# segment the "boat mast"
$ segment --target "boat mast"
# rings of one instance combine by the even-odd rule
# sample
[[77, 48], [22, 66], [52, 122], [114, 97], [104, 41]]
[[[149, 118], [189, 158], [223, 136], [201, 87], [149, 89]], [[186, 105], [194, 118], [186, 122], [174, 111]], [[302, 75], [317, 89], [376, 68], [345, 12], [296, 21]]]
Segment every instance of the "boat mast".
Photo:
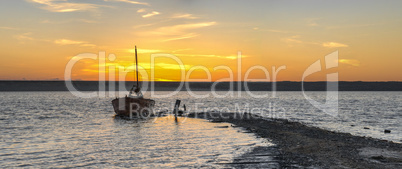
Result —
[[137, 53], [137, 49], [135, 45], [135, 55], [136, 69], [136, 74], [137, 88], [139, 88], [138, 73], [138, 68]]

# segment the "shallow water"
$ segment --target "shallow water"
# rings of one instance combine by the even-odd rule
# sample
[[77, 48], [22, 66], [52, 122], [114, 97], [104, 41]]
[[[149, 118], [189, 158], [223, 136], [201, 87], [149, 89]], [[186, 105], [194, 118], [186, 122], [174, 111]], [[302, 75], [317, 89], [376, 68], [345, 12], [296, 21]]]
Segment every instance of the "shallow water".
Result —
[[[210, 92], [197, 92], [191, 93], [183, 92], [179, 92], [176, 97], [184, 103], [190, 111], [205, 111], [240, 112], [251, 112], [269, 118], [278, 118], [289, 119], [293, 121], [298, 121], [310, 125], [334, 131], [349, 133], [360, 136], [366, 136], [375, 138], [388, 140], [401, 143], [402, 139], [402, 92], [338, 92], [338, 115], [332, 116], [313, 106], [304, 96], [301, 92], [253, 92], [254, 95], [266, 95], [266, 98], [256, 98], [246, 92], [233, 92], [234, 97], [217, 98]], [[304, 92], [308, 96], [320, 103], [326, 103], [326, 92]], [[168, 108], [173, 107], [174, 99], [156, 98], [158, 107], [161, 108]], [[195, 98], [206, 94], [209, 97], [201, 98]], [[227, 92], [216, 92], [221, 95], [227, 94]], [[166, 95], [172, 92], [158, 92]], [[383, 133], [386, 129], [391, 131], [391, 133]]]
[[[32, 92], [28, 93], [1, 93], [0, 135], [1, 133], [0, 153], [1, 168], [22, 167], [47, 168], [60, 167], [94, 167], [111, 168], [128, 167], [151, 168], [192, 167], [207, 167], [220, 168], [225, 166], [217, 163], [229, 163], [236, 157], [240, 156], [258, 146], [268, 146], [272, 144], [263, 139], [256, 138], [253, 133], [244, 133], [243, 129], [230, 127], [227, 123], [211, 123], [202, 119], [182, 118], [176, 123], [171, 116], [161, 117], [144, 120], [126, 120], [115, 117], [110, 104], [110, 98], [101, 98], [83, 99], [75, 97], [67, 92]], [[219, 128], [219, 126], [229, 126], [228, 128]]]
[[[272, 146], [267, 140], [257, 138], [251, 133], [243, 133], [244, 129], [228, 127], [224, 129], [217, 126], [231, 126], [226, 123], [210, 123], [201, 119], [180, 119], [179, 123], [175, 123], [171, 116], [147, 120], [125, 120], [114, 117], [114, 113], [110, 102], [115, 96], [88, 98], [78, 98], [67, 92], [1, 92], [0, 97], [0, 154], [1, 168], [7, 168], [21, 166], [40, 168], [67, 167], [99, 167], [108, 168], [131, 167], [161, 168], [180, 167], [208, 167], [219, 168], [226, 167], [218, 163], [228, 163], [257, 146]], [[335, 117], [327, 114], [311, 105], [304, 97], [301, 92], [277, 92], [273, 98], [273, 92], [258, 92], [254, 94], [268, 94], [267, 98], [255, 98], [244, 92], [239, 93], [235, 92], [233, 97], [217, 98], [210, 92], [181, 92], [166, 98], [151, 97], [156, 100], [156, 111], [171, 110], [176, 99], [181, 99], [186, 106], [188, 111], [198, 111], [251, 112], [262, 115], [268, 118], [283, 118], [301, 122], [335, 131], [347, 132], [356, 135], [367, 136], [400, 142], [402, 138], [402, 111], [401, 104], [402, 92], [339, 92], [339, 114]], [[325, 92], [307, 92], [306, 94], [320, 102], [325, 103]], [[385, 134], [383, 129], [390, 129], [391, 133]], [[159, 96], [170, 92], [156, 92]], [[201, 95], [210, 95], [204, 98], [197, 98]], [[226, 92], [216, 92], [222, 96]], [[147, 97], [152, 93], [145, 93]], [[274, 161], [272, 158], [265, 161]]]

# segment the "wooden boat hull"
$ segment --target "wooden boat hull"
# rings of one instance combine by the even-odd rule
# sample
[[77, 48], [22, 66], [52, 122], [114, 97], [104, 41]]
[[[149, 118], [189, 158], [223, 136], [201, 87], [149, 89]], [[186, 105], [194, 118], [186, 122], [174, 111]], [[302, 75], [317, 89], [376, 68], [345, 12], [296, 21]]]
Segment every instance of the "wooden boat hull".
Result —
[[[125, 117], [140, 118], [146, 118], [150, 117], [154, 115], [154, 110], [155, 101], [151, 99], [138, 98], [125, 97], [121, 98], [117, 98], [111, 101], [115, 112], [117, 115]], [[130, 115], [131, 112], [131, 117]]]

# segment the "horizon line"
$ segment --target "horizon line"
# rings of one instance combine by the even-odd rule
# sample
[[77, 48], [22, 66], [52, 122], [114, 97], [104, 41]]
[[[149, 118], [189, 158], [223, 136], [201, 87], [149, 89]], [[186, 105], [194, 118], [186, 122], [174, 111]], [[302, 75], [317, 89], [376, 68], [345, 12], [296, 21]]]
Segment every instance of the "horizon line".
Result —
[[[62, 82], [71, 81], [69, 80], [0, 80], [0, 82], [8, 81], [25, 82]], [[177, 83], [186, 82], [205, 83], [211, 83], [218, 82], [216, 81], [138, 81], [141, 82], [160, 82]], [[269, 83], [276, 82], [304, 82], [302, 81], [294, 81], [285, 80], [281, 81], [218, 81], [220, 83], [225, 82], [223, 83], [232, 82], [257, 82], [261, 83], [265, 82]], [[364, 81], [358, 80], [356, 81], [303, 81], [306, 82], [402, 82], [402, 80], [400, 81]], [[110, 81], [104, 80], [106, 81], [92, 80], [70, 80], [73, 82], [137, 82], [135, 81]]]

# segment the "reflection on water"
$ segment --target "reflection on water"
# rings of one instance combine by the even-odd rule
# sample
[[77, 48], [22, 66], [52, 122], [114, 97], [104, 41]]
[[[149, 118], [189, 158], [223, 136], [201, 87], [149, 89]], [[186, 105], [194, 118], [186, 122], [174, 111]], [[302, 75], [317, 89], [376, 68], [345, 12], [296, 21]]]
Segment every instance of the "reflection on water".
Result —
[[[101, 167], [105, 168], [126, 167], [164, 168], [177, 167], [206, 167], [221, 168], [226, 166], [217, 163], [230, 163], [234, 158], [238, 157], [257, 146], [266, 146], [271, 144], [262, 139], [258, 139], [252, 133], [243, 133], [242, 129], [230, 127], [227, 123], [210, 123], [202, 119], [180, 118], [177, 124], [172, 116], [161, 117], [145, 120], [127, 120], [114, 117], [113, 111], [107, 99], [99, 100], [99, 98], [87, 99], [76, 98], [67, 93], [34, 92], [26, 94], [22, 97], [22, 93], [8, 93], [2, 95], [0, 121], [1, 128], [0, 133], [0, 164], [0, 168], [21, 167], [46, 168], [61, 167]], [[217, 126], [229, 126], [228, 128], [221, 128]]]
[[[148, 120], [133, 121], [113, 118], [114, 114], [110, 101], [115, 97], [85, 99], [75, 97], [68, 92], [1, 92], [0, 97], [0, 168], [23, 166], [38, 168], [61, 167], [90, 167], [94, 166], [110, 168], [117, 167], [225, 167], [216, 163], [227, 163], [251, 149], [264, 143], [252, 134], [239, 132], [239, 128], [220, 128], [216, 126], [230, 124], [210, 123], [200, 119], [180, 119], [181, 123], [176, 124], [171, 116], [158, 118], [155, 122]], [[186, 92], [180, 92], [173, 98], [155, 98], [157, 109], [173, 108], [175, 99], [181, 99], [190, 111], [194, 111], [197, 104], [200, 111], [213, 107], [220, 109], [227, 108], [228, 111], [235, 111], [236, 103], [242, 111], [246, 108], [267, 108], [271, 105], [276, 108], [269, 112], [267, 117], [272, 114], [280, 117], [302, 122], [332, 130], [401, 142], [402, 132], [401, 114], [402, 110], [401, 102], [402, 92], [339, 92], [339, 115], [335, 117], [329, 116], [311, 105], [300, 92], [277, 92], [275, 98], [259, 99], [250, 97], [245, 93], [240, 97], [215, 98], [211, 96], [206, 98], [194, 98]], [[321, 103], [325, 102], [325, 92], [307, 92], [307, 94]], [[384, 134], [384, 129], [390, 129], [392, 133]], [[208, 92], [194, 92], [200, 96]], [[272, 94], [269, 92], [259, 92], [259, 94]], [[170, 92], [156, 92], [164, 95]]]
[[[116, 145], [121, 151], [127, 151], [132, 157], [126, 160], [135, 161], [135, 166], [142, 167], [175, 167], [196, 166], [194, 167], [208, 166], [212, 167], [215, 163], [230, 162], [233, 158], [241, 155], [254, 146], [269, 145], [269, 143], [263, 143], [263, 140], [256, 139], [253, 135], [248, 135], [235, 128], [220, 128], [217, 126], [230, 126], [230, 124], [224, 123], [209, 123], [201, 119], [183, 118], [179, 118], [177, 123], [174, 122], [174, 116], [158, 117], [153, 123], [149, 123], [152, 119], [146, 122], [131, 121], [116, 119], [114, 125], [114, 129], [120, 131], [118, 140], [135, 140], [135, 142], [127, 142]], [[128, 128], [133, 128], [133, 130], [125, 131]]]
[[[276, 92], [273, 98], [273, 92], [261, 91], [251, 92], [256, 95], [267, 95], [267, 98], [255, 98], [251, 96], [246, 92], [241, 92], [239, 98], [235, 92], [234, 97], [215, 98], [210, 92], [200, 91], [192, 92], [199, 96], [204, 95], [210, 95], [205, 98], [195, 98], [186, 92], [179, 92], [175, 97], [182, 100], [182, 103], [187, 105], [187, 108], [193, 111], [202, 111], [214, 109], [229, 112], [251, 112], [256, 113], [268, 118], [283, 118], [301, 122], [329, 130], [343, 132], [361, 136], [366, 136], [398, 142], [402, 142], [402, 104], [402, 92], [338, 92], [339, 98], [338, 116], [334, 117], [327, 114], [315, 107], [307, 101], [302, 92]], [[306, 92], [304, 93], [316, 101], [322, 103], [326, 103], [326, 92]], [[171, 108], [175, 98], [161, 99], [155, 98], [157, 108]], [[384, 134], [385, 129], [390, 129], [392, 133]], [[226, 92], [216, 92], [223, 96]], [[172, 92], [157, 92], [163, 94], [167, 94]], [[370, 129], [363, 129], [365, 127]]]

